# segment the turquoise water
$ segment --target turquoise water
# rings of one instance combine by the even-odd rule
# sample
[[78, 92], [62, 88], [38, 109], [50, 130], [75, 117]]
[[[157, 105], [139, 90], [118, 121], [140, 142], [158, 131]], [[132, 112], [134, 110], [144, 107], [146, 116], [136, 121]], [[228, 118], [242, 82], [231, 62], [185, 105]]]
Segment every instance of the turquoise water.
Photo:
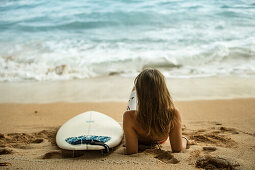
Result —
[[138, 72], [147, 67], [155, 67], [159, 69], [168, 77], [186, 78], [193, 77], [202, 77], [222, 75], [255, 76], [255, 2], [251, 0], [224, 1], [220, 0], [191, 0], [187, 1], [181, 0], [108, 0], [104, 1], [90, 0], [85, 1], [77, 0], [70, 1], [64, 0], [1, 0], [0, 5], [0, 81], [35, 80], [79, 79], [117, 74], [124, 76], [135, 76]]

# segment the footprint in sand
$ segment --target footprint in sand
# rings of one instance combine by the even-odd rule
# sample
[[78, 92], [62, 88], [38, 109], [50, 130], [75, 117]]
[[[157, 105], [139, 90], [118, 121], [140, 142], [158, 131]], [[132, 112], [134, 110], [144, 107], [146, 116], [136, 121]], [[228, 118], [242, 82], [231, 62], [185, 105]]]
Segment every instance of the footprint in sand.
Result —
[[58, 158], [62, 158], [63, 156], [62, 157], [62, 152], [59, 150], [55, 150], [57, 151], [51, 151], [47, 153], [42, 156], [42, 159], [53, 159], [56, 158], [54, 159]]
[[15, 148], [25, 149], [29, 149], [29, 146], [26, 145], [31, 144], [39, 144], [43, 142], [45, 141], [43, 140], [47, 140], [53, 144], [51, 145], [56, 145], [55, 140], [57, 129], [52, 129], [54, 130], [45, 130], [35, 133], [27, 134], [29, 133], [16, 133], [0, 134], [0, 146]]
[[203, 151], [211, 152], [216, 151], [216, 147], [209, 146], [205, 146], [204, 148], [203, 146]]
[[9, 154], [13, 153], [12, 150], [4, 148], [1, 148], [0, 151], [0, 155]]
[[146, 152], [149, 153], [153, 154], [154, 156], [154, 158], [158, 159], [163, 162], [165, 163], [172, 164], [176, 164], [180, 162], [180, 161], [175, 158], [174, 157], [171, 153], [170, 151], [166, 151], [159, 149], [147, 149]]
[[218, 129], [222, 132], [228, 132], [234, 134], [239, 134], [239, 132], [235, 129], [233, 128], [221, 127]]
[[161, 151], [161, 153], [159, 153], [154, 157], [166, 163], [175, 164], [179, 163], [180, 161], [175, 158], [174, 158], [173, 154], [172, 156], [170, 151]]
[[223, 125], [221, 123], [217, 122], [215, 122], [215, 125]]
[[36, 139], [30, 143], [34, 143], [38, 144], [43, 142], [44, 140], [40, 138]]
[[208, 155], [199, 157], [198, 158], [196, 161], [196, 166], [197, 168], [210, 169], [229, 169], [234, 170], [236, 169], [240, 166], [237, 162], [228, 160], [224, 158], [216, 157], [214, 157]]
[[203, 143], [212, 144], [217, 146], [228, 147], [236, 147], [237, 145], [237, 143], [229, 137], [226, 136], [221, 133], [228, 132], [229, 132], [233, 134], [237, 134], [238, 133], [235, 129], [222, 127], [217, 130], [217, 131], [209, 129], [197, 130], [189, 131], [185, 132], [185, 135], [188, 136], [189, 139], [193, 140], [198, 143]]

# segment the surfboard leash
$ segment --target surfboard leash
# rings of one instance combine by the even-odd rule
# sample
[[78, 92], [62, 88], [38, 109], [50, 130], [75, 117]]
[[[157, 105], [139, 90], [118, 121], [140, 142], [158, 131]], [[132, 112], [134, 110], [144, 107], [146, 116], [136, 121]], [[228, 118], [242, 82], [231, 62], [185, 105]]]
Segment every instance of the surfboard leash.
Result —
[[95, 145], [99, 145], [104, 147], [104, 149], [105, 147], [104, 152], [107, 153], [110, 151], [110, 147], [106, 144], [103, 142], [91, 140], [88, 144]]
[[84, 135], [86, 136], [70, 137], [65, 139], [66, 142], [72, 145], [88, 144], [92, 145], [96, 145], [103, 146], [104, 148], [104, 152], [107, 153], [110, 151], [110, 147], [105, 143], [111, 139], [111, 137], [103, 136], [91, 136], [87, 135], [89, 136]]

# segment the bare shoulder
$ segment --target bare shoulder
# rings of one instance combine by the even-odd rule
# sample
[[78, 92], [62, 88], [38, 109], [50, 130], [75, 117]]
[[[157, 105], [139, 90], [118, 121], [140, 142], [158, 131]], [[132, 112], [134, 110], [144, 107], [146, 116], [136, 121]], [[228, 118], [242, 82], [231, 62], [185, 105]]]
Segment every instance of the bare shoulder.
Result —
[[124, 118], [134, 118], [135, 114], [135, 110], [132, 110], [124, 112], [123, 117]]
[[181, 115], [178, 109], [176, 107], [173, 114], [172, 125], [176, 127], [177, 127], [181, 126], [182, 120]]
[[175, 107], [174, 115], [174, 119], [179, 120], [181, 120], [181, 115], [178, 109], [176, 108]]
[[123, 117], [123, 123], [128, 122], [129, 123], [133, 123], [135, 120], [135, 112], [137, 111], [134, 110], [130, 110], [132, 111], [128, 111], [124, 112]]

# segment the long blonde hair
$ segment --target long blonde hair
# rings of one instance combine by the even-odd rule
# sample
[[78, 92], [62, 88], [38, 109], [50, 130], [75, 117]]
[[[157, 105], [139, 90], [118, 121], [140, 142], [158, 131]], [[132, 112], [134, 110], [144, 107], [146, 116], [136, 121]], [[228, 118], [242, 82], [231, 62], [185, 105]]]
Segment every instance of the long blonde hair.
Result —
[[136, 118], [148, 135], [153, 134], [157, 134], [168, 133], [170, 129], [170, 124], [172, 119], [175, 112], [175, 108], [165, 82], [165, 78], [161, 72], [156, 69], [145, 69], [136, 77], [135, 82], [135, 89], [136, 87], [138, 105]]

